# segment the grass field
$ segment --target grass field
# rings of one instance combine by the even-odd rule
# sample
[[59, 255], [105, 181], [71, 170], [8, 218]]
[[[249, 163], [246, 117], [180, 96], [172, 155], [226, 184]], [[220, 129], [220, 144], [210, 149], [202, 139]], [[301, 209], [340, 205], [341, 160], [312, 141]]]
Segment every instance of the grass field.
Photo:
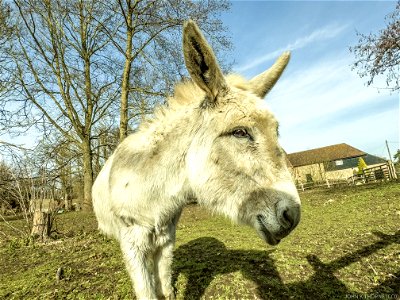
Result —
[[[205, 210], [195, 205], [190, 205], [185, 209], [178, 227], [173, 276], [178, 299], [396, 299], [400, 299], [400, 183], [391, 183], [330, 190], [310, 191], [301, 193], [302, 205], [302, 219], [297, 229], [276, 247], [267, 246], [251, 228], [235, 225], [220, 216], [212, 216]], [[96, 230], [96, 222], [93, 214], [74, 212], [57, 216], [54, 241], [43, 244], [26, 245], [21, 238], [13, 237], [10, 231], [7, 238], [1, 237], [0, 252], [0, 299], [130, 299], [133, 293], [129, 279], [124, 267], [117, 242], [101, 237]], [[61, 267], [63, 271], [61, 279], [56, 281], [56, 272]], [[0, 231], [8, 232], [3, 221], [0, 225]], [[22, 221], [11, 221], [17, 226]]]

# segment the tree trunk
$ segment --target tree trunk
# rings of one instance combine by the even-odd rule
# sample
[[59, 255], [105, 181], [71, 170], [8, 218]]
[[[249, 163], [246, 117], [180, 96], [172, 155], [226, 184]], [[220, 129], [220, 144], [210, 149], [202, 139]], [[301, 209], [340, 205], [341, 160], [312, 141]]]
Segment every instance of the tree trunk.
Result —
[[71, 211], [72, 209], [72, 200], [69, 196], [67, 199], [66, 197], [64, 203], [65, 211]]
[[128, 8], [126, 15], [126, 23], [127, 29], [126, 36], [125, 59], [125, 63], [123, 72], [122, 76], [121, 93], [120, 121], [119, 136], [120, 143], [128, 134], [128, 108], [129, 86], [130, 77], [132, 62], [133, 33], [132, 20], [133, 9], [131, 5], [131, 1], [127, 1]]
[[125, 67], [124, 69], [121, 90], [121, 98], [120, 117], [119, 138], [120, 142], [121, 142], [127, 137], [128, 133], [128, 94], [129, 96], [128, 90], [129, 84], [130, 62], [126, 61]]
[[93, 181], [93, 172], [92, 159], [92, 155], [89, 138], [86, 139], [88, 140], [83, 141], [82, 145], [83, 159], [83, 172], [84, 188], [82, 208], [85, 211], [91, 211], [92, 209], [92, 197], [91, 197]]
[[71, 211], [72, 209], [72, 196], [70, 192], [71, 189], [69, 188], [68, 187], [64, 194], [64, 207], [65, 211]]
[[38, 209], [34, 211], [33, 218], [33, 224], [31, 234], [32, 237], [38, 238], [42, 240], [47, 239], [50, 234], [51, 226], [50, 218], [50, 214], [47, 212], [42, 211], [41, 209]]

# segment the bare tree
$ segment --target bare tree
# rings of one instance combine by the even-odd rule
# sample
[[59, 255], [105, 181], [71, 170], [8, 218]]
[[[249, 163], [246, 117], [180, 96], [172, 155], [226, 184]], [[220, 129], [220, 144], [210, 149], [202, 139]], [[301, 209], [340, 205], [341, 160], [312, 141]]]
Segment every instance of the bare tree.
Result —
[[[86, 210], [91, 210], [91, 188], [93, 181], [92, 154], [91, 143], [93, 126], [101, 119], [107, 116], [116, 96], [116, 78], [112, 67], [104, 57], [110, 54], [109, 45], [109, 39], [103, 32], [98, 20], [105, 24], [112, 19], [112, 15], [94, 1], [55, 1], [15, 0], [16, 17], [18, 24], [18, 29], [15, 33], [16, 37], [7, 54], [15, 70], [12, 74], [13, 92], [8, 96], [7, 101], [13, 101], [14, 109], [14, 121], [21, 126], [28, 126], [32, 124], [44, 125], [40, 128], [54, 128], [65, 140], [79, 147], [82, 156], [84, 185], [83, 206]], [[21, 125], [20, 119], [25, 120]]]
[[74, 196], [80, 192], [73, 190], [73, 179], [77, 174], [81, 172], [82, 158], [80, 149], [73, 143], [63, 138], [59, 133], [56, 132], [50, 136], [48, 135], [35, 149], [42, 161], [44, 160], [52, 166], [51, 171], [53, 179], [58, 181], [60, 185], [61, 198], [63, 202], [61, 206], [67, 211], [72, 210], [72, 201]]
[[[13, 33], [0, 50], [0, 57], [4, 57], [7, 67], [4, 72], [8, 86], [7, 94], [0, 97], [0, 111], [6, 112], [0, 116], [1, 126], [8, 131], [12, 128], [28, 130], [34, 126], [49, 142], [49, 149], [57, 154], [59, 167], [70, 159], [78, 166], [73, 172], [82, 172], [83, 190], [83, 209], [91, 210], [91, 188], [96, 171], [116, 145], [115, 136], [116, 122], [120, 122], [118, 138], [123, 139], [129, 131], [129, 125], [133, 128], [145, 114], [151, 113], [154, 105], [163, 101], [165, 96], [171, 92], [173, 82], [186, 76], [180, 51], [181, 37], [179, 28], [186, 19], [191, 18], [197, 21], [214, 42], [214, 49], [228, 49], [230, 45], [219, 17], [220, 12], [229, 8], [228, 1], [138, 0], [99, 1], [93, 0], [65, 1], [61, 0], [13, 0], [8, 17], [12, 22]], [[58, 144], [70, 152], [62, 154], [55, 150]], [[76, 174], [74, 183], [80, 175]], [[69, 171], [60, 169], [60, 173]]]
[[[0, 220], [8, 229], [17, 234], [20, 238], [28, 239], [32, 229], [32, 220], [29, 208], [29, 199], [27, 191], [27, 186], [18, 178], [18, 174], [7, 165], [2, 163], [0, 167]], [[23, 227], [15, 226], [11, 221], [15, 219], [21, 219], [25, 222]], [[5, 238], [9, 237], [7, 233], [0, 231], [0, 233]]]
[[[45, 240], [49, 237], [55, 216], [60, 205], [60, 187], [59, 176], [54, 172], [58, 170], [52, 169], [52, 163], [45, 157], [36, 155], [35, 151], [24, 150], [13, 147], [8, 149], [1, 154], [8, 154], [8, 164], [1, 162], [0, 167], [0, 219], [5, 226], [16, 233], [22, 238], [26, 240], [36, 239]], [[16, 226], [9, 220], [22, 219], [24, 222], [24, 227]], [[7, 234], [0, 230], [0, 233], [7, 238]]]
[[[13, 30], [13, 27], [11, 23], [11, 16], [10, 18], [11, 10], [10, 5], [5, 2], [6, 1], [0, 0], [0, 46], [4, 45], [9, 39], [12, 34]], [[3, 62], [4, 60], [1, 56], [0, 58], [0, 62]]]
[[[2, 0], [0, 0], [0, 96], [4, 94], [7, 88], [8, 76], [7, 67], [8, 69], [7, 59], [2, 54], [2, 50], [10, 39], [12, 35], [13, 29], [11, 22], [10, 13], [11, 15], [11, 9], [9, 5]], [[7, 112], [3, 108], [0, 112], [4, 117]]]
[[110, 127], [103, 125], [103, 126], [96, 128], [96, 141], [93, 148], [94, 160], [94, 174], [97, 176], [105, 162], [111, 155], [114, 150], [118, 144], [119, 138], [119, 132], [118, 127], [114, 126]]
[[11, 193], [9, 188], [13, 180], [13, 176], [10, 167], [3, 162], [0, 162], [0, 215], [4, 215], [6, 212], [15, 208], [17, 204], [17, 200], [12, 193]]
[[366, 84], [371, 85], [376, 77], [380, 75], [386, 75], [386, 82], [387, 86], [390, 90], [395, 91], [400, 89], [400, 1], [398, 1], [394, 12], [386, 16], [386, 20], [387, 26], [376, 34], [374, 33], [367, 34], [358, 33], [359, 39], [358, 44], [355, 46], [350, 48], [350, 51], [354, 53], [356, 60], [354, 64], [354, 68], [357, 69], [360, 76], [369, 78]]
[[180, 27], [184, 21], [190, 18], [196, 20], [205, 31], [212, 37], [214, 49], [219, 50], [222, 46], [226, 51], [231, 46], [221, 22], [218, 17], [221, 12], [229, 8], [229, 2], [216, 0], [200, 1], [165, 0], [160, 1], [148, 0], [118, 0], [118, 6], [112, 8], [121, 18], [120, 26], [106, 29], [116, 48], [124, 59], [124, 64], [121, 79], [120, 114], [119, 138], [121, 142], [128, 134], [128, 124], [130, 119], [152, 110], [153, 104], [160, 102], [171, 90], [173, 81], [186, 74], [183, 67], [183, 60], [179, 50], [181, 46], [181, 32]]

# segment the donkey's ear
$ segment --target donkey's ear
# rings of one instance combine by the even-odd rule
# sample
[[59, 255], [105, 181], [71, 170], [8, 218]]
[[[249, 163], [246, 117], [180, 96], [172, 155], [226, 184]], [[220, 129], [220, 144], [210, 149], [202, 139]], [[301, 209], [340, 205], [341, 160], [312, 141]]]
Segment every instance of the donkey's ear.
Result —
[[271, 68], [264, 72], [256, 76], [252, 79], [250, 81], [251, 88], [253, 92], [261, 98], [264, 98], [266, 94], [270, 91], [280, 77], [288, 63], [290, 59], [290, 52], [284, 52], [276, 61]]
[[192, 79], [200, 88], [206, 92], [208, 104], [215, 104], [218, 95], [226, 92], [226, 83], [222, 72], [219, 66], [213, 51], [209, 45], [195, 22], [191, 20], [185, 22], [183, 29], [183, 48], [185, 63], [188, 71]]

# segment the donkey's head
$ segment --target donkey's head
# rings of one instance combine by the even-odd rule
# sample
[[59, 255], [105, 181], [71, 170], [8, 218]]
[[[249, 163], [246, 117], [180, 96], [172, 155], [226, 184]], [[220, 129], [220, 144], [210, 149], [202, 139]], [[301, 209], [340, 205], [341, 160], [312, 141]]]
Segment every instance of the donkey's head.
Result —
[[198, 125], [194, 127], [192, 139], [186, 159], [189, 183], [200, 203], [226, 215], [237, 221], [252, 225], [264, 240], [272, 245], [276, 244], [296, 227], [300, 219], [300, 200], [287, 165], [286, 155], [278, 143], [278, 122], [263, 102], [263, 98], [274, 85], [287, 65], [291, 54], [285, 52], [270, 69], [247, 82], [235, 75], [224, 77], [212, 50], [197, 26], [194, 22], [189, 21], [184, 24], [183, 47], [186, 66], [193, 81], [202, 91], [202, 99], [197, 109]]

